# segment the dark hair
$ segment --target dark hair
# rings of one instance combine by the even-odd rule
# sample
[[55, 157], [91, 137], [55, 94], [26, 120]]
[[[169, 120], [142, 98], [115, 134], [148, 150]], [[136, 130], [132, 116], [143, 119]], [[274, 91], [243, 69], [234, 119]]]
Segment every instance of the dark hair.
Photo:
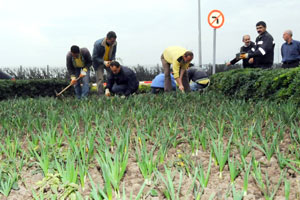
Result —
[[113, 31], [109, 31], [111, 32], [108, 32], [106, 37], [109, 39], [114, 38], [116, 39], [117, 37], [115, 32]]
[[120, 63], [116, 61], [112, 61], [110, 64], [110, 66], [114, 66], [118, 68], [120, 67]]
[[72, 46], [71, 47], [71, 52], [73, 53], [77, 53], [75, 54], [80, 53], [80, 48], [78, 46], [74, 45]]
[[184, 55], [186, 57], [190, 56], [193, 57], [193, 55], [194, 57], [193, 52], [189, 51], [186, 51]]
[[258, 26], [262, 26], [266, 28], [266, 23], [264, 21], [260, 21], [255, 25]]

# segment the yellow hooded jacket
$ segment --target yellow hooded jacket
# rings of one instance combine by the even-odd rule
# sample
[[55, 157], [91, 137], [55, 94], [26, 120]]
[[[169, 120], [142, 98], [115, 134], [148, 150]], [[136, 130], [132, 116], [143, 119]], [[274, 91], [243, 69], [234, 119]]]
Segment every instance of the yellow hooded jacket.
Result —
[[180, 69], [188, 69], [190, 63], [183, 63], [183, 60], [180, 62], [177, 60], [185, 54], [188, 50], [182, 47], [176, 46], [172, 46], [167, 48], [166, 48], [163, 53], [163, 56], [164, 58], [168, 63], [173, 65], [173, 67], [174, 79], [179, 78], [180, 74]]

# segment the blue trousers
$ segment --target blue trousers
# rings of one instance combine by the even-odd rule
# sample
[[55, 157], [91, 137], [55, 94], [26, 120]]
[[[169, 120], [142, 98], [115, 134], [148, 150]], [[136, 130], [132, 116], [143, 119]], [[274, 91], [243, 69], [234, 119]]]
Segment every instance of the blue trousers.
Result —
[[[79, 99], [83, 98], [88, 96], [89, 90], [90, 75], [90, 71], [89, 69], [86, 73], [86, 76], [82, 78], [74, 85], [76, 97]], [[76, 68], [75, 70], [75, 74], [76, 78], [78, 78], [80, 74], [81, 70], [81, 68]], [[81, 81], [82, 83], [82, 88], [81, 85]]]
[[197, 91], [204, 88], [203, 86], [195, 82], [192, 82], [190, 85], [191, 91]]

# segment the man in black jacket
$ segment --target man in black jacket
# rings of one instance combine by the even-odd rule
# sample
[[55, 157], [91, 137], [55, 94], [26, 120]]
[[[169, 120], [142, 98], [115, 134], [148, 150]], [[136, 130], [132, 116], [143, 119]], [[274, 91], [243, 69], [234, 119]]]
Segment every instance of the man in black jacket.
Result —
[[254, 52], [244, 53], [246, 54], [241, 54], [240, 58], [243, 59], [249, 59], [249, 63], [253, 63], [255, 68], [257, 68], [268, 69], [272, 67], [274, 58], [274, 49], [275, 45], [274, 40], [271, 34], [269, 34], [266, 30], [266, 23], [262, 21], [261, 21], [256, 24], [256, 28], [259, 35], [256, 39], [255, 50]]
[[[251, 35], [244, 35], [242, 40], [244, 43], [244, 44], [240, 49], [240, 53], [247, 53], [255, 50], [255, 43], [251, 41], [250, 36]], [[247, 59], [243, 59], [243, 68], [253, 68], [253, 63], [249, 63], [249, 58]], [[237, 57], [230, 61], [231, 62], [226, 63], [226, 66], [234, 65], [235, 64], [241, 60], [239, 57]]]
[[128, 67], [122, 66], [116, 61], [112, 61], [110, 64], [110, 68], [111, 72], [108, 77], [107, 85], [105, 91], [105, 95], [107, 96], [111, 96], [111, 93], [123, 96], [128, 96], [132, 94], [138, 90], [139, 84], [135, 73], [130, 69]]

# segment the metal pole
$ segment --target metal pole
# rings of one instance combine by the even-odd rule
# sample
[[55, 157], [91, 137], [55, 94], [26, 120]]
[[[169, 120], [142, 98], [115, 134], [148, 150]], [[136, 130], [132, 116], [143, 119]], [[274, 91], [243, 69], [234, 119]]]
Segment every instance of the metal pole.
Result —
[[202, 67], [202, 48], [201, 33], [201, 0], [198, 0], [198, 35], [199, 45], [198, 49], [199, 53], [199, 66]]
[[214, 29], [213, 45], [213, 74], [217, 73], [216, 72], [216, 29]]

